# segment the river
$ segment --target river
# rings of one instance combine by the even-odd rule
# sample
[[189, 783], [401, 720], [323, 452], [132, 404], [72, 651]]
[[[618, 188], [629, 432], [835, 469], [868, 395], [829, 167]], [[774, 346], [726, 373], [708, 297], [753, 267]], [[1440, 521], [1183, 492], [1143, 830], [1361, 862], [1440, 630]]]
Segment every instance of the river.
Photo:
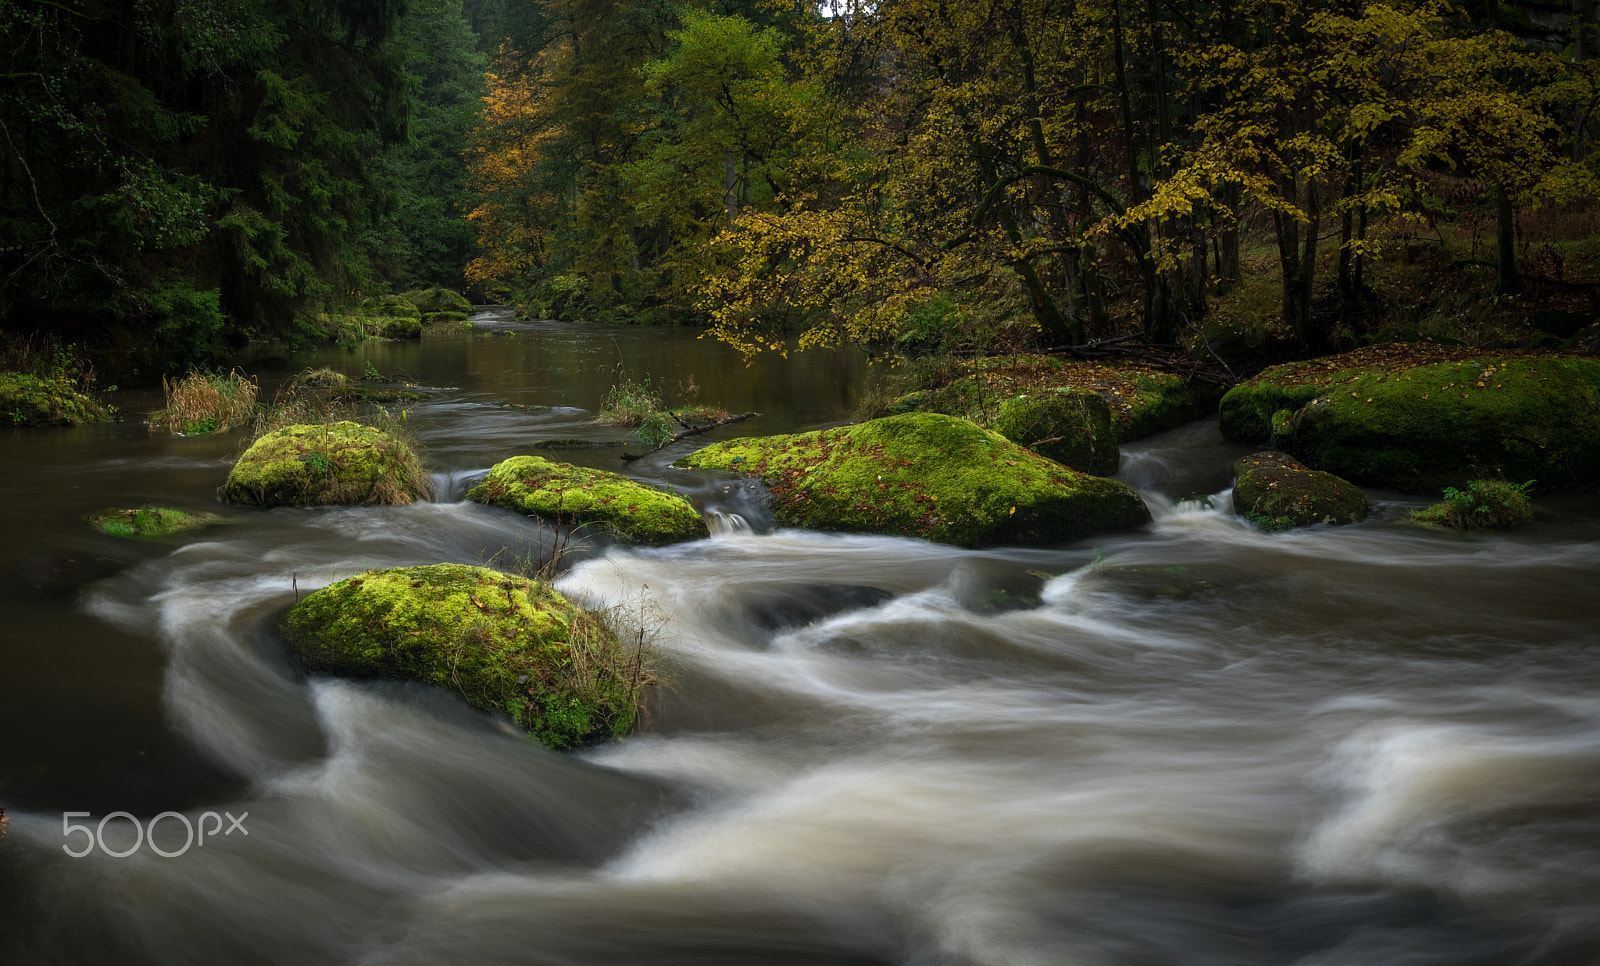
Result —
[[[403, 415], [438, 483], [440, 500], [411, 507], [253, 510], [214, 502], [239, 437], [152, 438], [135, 418], [158, 398], [127, 397], [130, 422], [73, 430], [13, 430], [0, 438], [8, 528], [0, 560], [0, 801], [13, 821], [0, 846], [0, 961], [9, 963], [1068, 964], [1571, 964], [1600, 962], [1600, 505], [1592, 495], [1540, 498], [1534, 524], [1494, 536], [1422, 531], [1406, 521], [1420, 500], [1374, 491], [1374, 515], [1361, 525], [1265, 535], [1229, 511], [1231, 447], [1208, 420], [1125, 447], [1120, 477], [1145, 494], [1154, 524], [1057, 548], [962, 550], [901, 539], [770, 529], [755, 498], [670, 467], [696, 440], [624, 465], [615, 447], [565, 451], [560, 458], [626, 472], [755, 522], [669, 549], [590, 553], [561, 580], [564, 592], [623, 613], [653, 639], [667, 679], [636, 736], [573, 754], [550, 753], [434, 690], [300, 676], [284, 655], [273, 621], [301, 593], [367, 568], [442, 562], [489, 563], [536, 551], [548, 534], [508, 512], [461, 501], [470, 479], [541, 438], [623, 439], [627, 432], [587, 421], [620, 370], [651, 377], [673, 397], [692, 376], [704, 401], [764, 415], [704, 439], [799, 430], [846, 422], [866, 374], [859, 356], [821, 353], [754, 364], [692, 332], [516, 323], [490, 312], [481, 331], [261, 361], [264, 390], [306, 364], [401, 374], [430, 390]], [[173, 541], [126, 542], [92, 532], [85, 513], [147, 502], [220, 512], [228, 522]]]

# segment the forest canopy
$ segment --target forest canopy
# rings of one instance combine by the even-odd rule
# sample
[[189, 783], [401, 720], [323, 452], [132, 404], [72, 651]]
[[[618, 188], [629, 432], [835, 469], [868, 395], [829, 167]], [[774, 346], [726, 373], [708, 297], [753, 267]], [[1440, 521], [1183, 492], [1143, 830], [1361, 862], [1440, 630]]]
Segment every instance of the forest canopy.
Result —
[[1490, 228], [1493, 287], [1507, 297], [1521, 290], [1530, 256], [1517, 217], [1549, 201], [1585, 206], [1595, 197], [1596, 5], [1332, 0], [1014, 0], [811, 3], [775, 0], [13, 0], [0, 8], [0, 328], [129, 346], [151, 371], [218, 360], [244, 338], [314, 338], [316, 316], [375, 294], [437, 284], [519, 304], [530, 314], [596, 320], [703, 324], [746, 353], [839, 343], [1080, 345], [1134, 331], [1163, 344], [1200, 332], [1217, 302], [1242, 282], [1253, 250], [1275, 279], [1269, 315], [1304, 351], [1336, 343], [1371, 297], [1370, 267], [1445, 218]]

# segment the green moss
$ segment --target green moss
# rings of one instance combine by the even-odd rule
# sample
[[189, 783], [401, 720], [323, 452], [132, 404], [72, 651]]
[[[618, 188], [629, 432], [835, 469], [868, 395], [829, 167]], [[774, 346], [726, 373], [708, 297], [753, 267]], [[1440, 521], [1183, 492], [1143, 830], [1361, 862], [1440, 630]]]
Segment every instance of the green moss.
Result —
[[417, 318], [393, 317], [386, 317], [382, 321], [379, 331], [382, 337], [392, 339], [405, 339], [420, 338], [423, 327], [422, 321]]
[[361, 304], [362, 313], [368, 316], [408, 319], [420, 321], [422, 313], [411, 300], [402, 295], [384, 295], [367, 298]]
[[226, 502], [276, 506], [303, 506], [357, 504], [408, 504], [429, 494], [432, 485], [413, 451], [405, 443], [377, 429], [347, 420], [325, 425], [290, 425], [262, 436], [238, 459], [223, 488], [223, 497]]
[[1434, 492], [1446, 486], [1463, 486], [1475, 478], [1537, 479], [1542, 490], [1581, 489], [1600, 485], [1600, 363], [1585, 358], [1483, 356], [1475, 359], [1424, 366], [1395, 373], [1365, 373], [1340, 381], [1301, 409], [1283, 446], [1308, 464], [1344, 475], [1356, 482], [1411, 492]]
[[639, 544], [661, 545], [708, 536], [708, 531], [698, 512], [684, 498], [646, 486], [619, 474], [552, 461], [536, 456], [517, 456], [497, 464], [467, 496], [474, 501], [501, 506], [529, 516], [578, 525], [598, 525]]
[[106, 409], [89, 396], [77, 391], [68, 378], [42, 377], [26, 373], [8, 372], [0, 374], [0, 419], [6, 419], [13, 425], [53, 425], [74, 426], [103, 421], [107, 416]]
[[634, 723], [638, 675], [616, 667], [596, 673], [592, 653], [618, 651], [615, 637], [596, 616], [582, 611], [545, 584], [486, 569], [452, 564], [370, 571], [330, 585], [297, 602], [280, 623], [296, 658], [312, 671], [353, 677], [399, 679], [437, 685], [458, 694], [474, 707], [507, 715], [545, 744], [561, 750], [597, 737], [622, 737]]
[[1529, 522], [1534, 518], [1527, 492], [1533, 481], [1517, 484], [1501, 480], [1473, 480], [1464, 489], [1446, 488], [1442, 502], [1411, 514], [1412, 520], [1424, 526], [1467, 530], [1500, 529]]
[[1233, 497], [1236, 511], [1261, 529], [1275, 532], [1316, 524], [1343, 525], [1363, 520], [1370, 510], [1369, 501], [1357, 487], [1333, 474], [1309, 469], [1281, 452], [1262, 452], [1240, 459], [1235, 465], [1236, 480]]
[[424, 323], [431, 325], [435, 324], [462, 323], [469, 321], [467, 313], [455, 311], [433, 311], [425, 314], [423, 318]]
[[424, 316], [434, 313], [458, 314], [462, 320], [474, 307], [462, 294], [439, 286], [404, 293], [404, 297]]
[[1015, 397], [1002, 404], [991, 428], [1013, 442], [1032, 449], [1039, 454], [1078, 471], [1100, 476], [1116, 473], [1120, 459], [1120, 452], [1114, 434], [1109, 406], [1098, 396], [1086, 392], [1064, 389]]
[[[1324, 391], [1320, 384], [1312, 383], [1278, 382], [1268, 378], [1259, 377], [1234, 387], [1223, 396], [1219, 405], [1219, 422], [1222, 435], [1230, 441], [1249, 444], [1267, 443], [1279, 435], [1280, 429], [1291, 415]], [[1268, 372], [1278, 373], [1289, 367], [1278, 367]]]
[[95, 528], [108, 535], [144, 538], [162, 537], [185, 531], [203, 528], [217, 522], [217, 516], [208, 513], [192, 514], [177, 509], [160, 507], [147, 507], [136, 509], [107, 508], [89, 516], [89, 521]]
[[1150, 520], [1142, 500], [1124, 484], [1073, 471], [963, 419], [938, 414], [912, 413], [882, 418], [854, 426], [793, 435], [732, 440], [699, 450], [678, 462], [687, 467], [736, 471], [762, 479], [771, 493], [779, 523], [813, 529], [911, 536], [962, 546], [994, 544], [1044, 545], [1075, 539], [1089, 534], [1137, 526]]
[[1182, 425], [1214, 407], [1221, 390], [1192, 386], [1177, 375], [1151, 368], [1082, 362], [1064, 362], [1053, 357], [1037, 355], [1006, 356], [950, 361], [925, 375], [924, 388], [900, 396], [884, 410], [888, 416], [916, 411], [958, 416], [995, 429], [1003, 404], [1019, 395], [1066, 390], [1095, 394], [1107, 402], [1116, 441], [1127, 442]]

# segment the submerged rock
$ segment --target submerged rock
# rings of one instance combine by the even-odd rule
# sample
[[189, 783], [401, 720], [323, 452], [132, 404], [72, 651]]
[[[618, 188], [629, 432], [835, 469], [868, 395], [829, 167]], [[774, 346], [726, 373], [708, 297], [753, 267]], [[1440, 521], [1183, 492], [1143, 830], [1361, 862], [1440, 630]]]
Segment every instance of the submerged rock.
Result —
[[643, 485], [620, 474], [552, 461], [536, 456], [515, 456], [494, 466], [482, 482], [466, 495], [477, 502], [500, 506], [530, 516], [565, 524], [598, 526], [635, 543], [661, 545], [706, 537], [709, 532], [699, 513], [683, 497]]
[[36, 376], [28, 373], [0, 372], [0, 418], [10, 425], [50, 425], [75, 426], [103, 421], [107, 415], [105, 408], [91, 397], [76, 390], [69, 379]]
[[137, 509], [109, 508], [90, 515], [88, 520], [95, 528], [108, 535], [149, 538], [167, 536], [175, 533], [203, 528], [217, 522], [219, 518], [211, 513], [192, 514], [181, 510], [163, 507], [146, 507]]
[[232, 469], [221, 493], [225, 502], [275, 506], [408, 504], [431, 493], [431, 483], [415, 454], [406, 443], [375, 428], [348, 421], [322, 425], [291, 425], [264, 435], [248, 448]]
[[1115, 436], [1109, 406], [1102, 397], [1083, 391], [1062, 389], [1018, 396], [1002, 403], [992, 428], [1010, 441], [1029, 448], [1047, 458], [1080, 472], [1103, 476], [1115, 473], [1120, 461], [1120, 452]]
[[1371, 509], [1367, 498], [1356, 486], [1333, 474], [1309, 469], [1282, 452], [1270, 451], [1250, 455], [1236, 462], [1233, 500], [1236, 511], [1258, 527], [1268, 531], [1282, 531], [1315, 524], [1343, 525], [1363, 520]]
[[1358, 354], [1276, 367], [1229, 392], [1222, 402], [1221, 428], [1225, 436], [1239, 442], [1269, 442], [1314, 468], [1329, 471], [1361, 484], [1424, 494], [1486, 476], [1537, 480], [1540, 490], [1572, 490], [1600, 485], [1600, 362], [1586, 358], [1543, 354], [1431, 350], [1415, 362], [1385, 360], [1370, 364]]
[[310, 671], [359, 678], [397, 679], [437, 685], [456, 693], [476, 708], [506, 715], [545, 744], [561, 750], [595, 738], [620, 737], [630, 729], [636, 717], [636, 698], [646, 674], [598, 615], [577, 607], [547, 584], [483, 568], [451, 563], [368, 572], [339, 581], [298, 601], [280, 622], [295, 658]]
[[684, 467], [735, 471], [761, 479], [769, 489], [778, 523], [820, 530], [911, 536], [961, 546], [1002, 544], [1047, 545], [1102, 532], [1138, 526], [1151, 520], [1143, 501], [1126, 485], [1069, 469], [963, 419], [930, 413], [908, 413], [847, 427], [793, 435], [738, 439], [706, 447], [678, 461]]

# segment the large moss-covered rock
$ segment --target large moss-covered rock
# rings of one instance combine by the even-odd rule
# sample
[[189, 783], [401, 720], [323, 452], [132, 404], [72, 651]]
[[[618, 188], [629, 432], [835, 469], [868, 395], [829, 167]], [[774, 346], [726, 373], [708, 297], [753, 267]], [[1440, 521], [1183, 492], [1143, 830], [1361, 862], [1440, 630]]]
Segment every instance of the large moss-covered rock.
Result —
[[1092, 393], [1068, 389], [1059, 389], [1014, 397], [1001, 405], [992, 428], [1008, 439], [1072, 469], [1098, 476], [1115, 474], [1120, 461], [1120, 451], [1115, 437], [1110, 410], [1104, 399]]
[[422, 313], [410, 299], [401, 295], [383, 295], [366, 298], [361, 304], [361, 311], [368, 316], [403, 318], [420, 320]]
[[474, 501], [501, 506], [523, 514], [565, 524], [598, 526], [638, 544], [661, 545], [705, 537], [709, 532], [699, 513], [682, 497], [640, 484], [619, 474], [552, 461], [536, 456], [516, 456], [493, 466], [483, 481], [466, 495]]
[[1363, 520], [1370, 510], [1369, 501], [1357, 487], [1333, 474], [1310, 469], [1282, 452], [1268, 451], [1241, 458], [1235, 465], [1236, 479], [1233, 500], [1236, 511], [1262, 530], [1280, 531], [1316, 524], [1343, 525]]
[[348, 421], [322, 425], [291, 425], [267, 434], [251, 445], [235, 464], [221, 492], [225, 502], [277, 506], [408, 504], [431, 493], [431, 482], [408, 444], [375, 428]]
[[280, 622], [296, 658], [310, 671], [360, 678], [388, 678], [434, 684], [459, 694], [474, 707], [507, 715], [550, 747], [566, 748], [592, 738], [621, 737], [634, 722], [637, 670], [594, 658], [624, 653], [599, 616], [582, 611], [546, 584], [478, 567], [441, 564], [367, 572], [339, 581], [298, 601]]
[[440, 287], [434, 287], [406, 292], [404, 297], [411, 302], [418, 311], [424, 317], [431, 313], [460, 313], [463, 318], [472, 311], [473, 306], [464, 296], [453, 290]]
[[1143, 524], [1151, 518], [1141, 498], [1124, 484], [1070, 470], [963, 419], [931, 413], [908, 413], [836, 429], [774, 437], [737, 439], [704, 448], [678, 461], [683, 466], [737, 471], [761, 479], [771, 492], [778, 523], [822, 530], [910, 536], [962, 546], [1002, 544], [1044, 545]]
[[218, 521], [216, 514], [204, 513], [194, 514], [168, 507], [145, 507], [136, 509], [108, 508], [90, 515], [89, 521], [95, 528], [108, 535], [141, 538], [157, 538], [206, 527]]
[[1577, 489], [1600, 485], [1600, 363], [1588, 358], [1532, 353], [1431, 350], [1419, 359], [1368, 361], [1354, 355], [1272, 368], [1230, 392], [1222, 402], [1222, 431], [1233, 441], [1270, 442], [1314, 468], [1329, 471], [1361, 484], [1424, 493], [1482, 478], [1534, 479], [1541, 490]]
[[1021, 354], [950, 361], [923, 376], [925, 387], [899, 397], [884, 410], [889, 415], [918, 411], [958, 416], [998, 430], [996, 422], [1004, 402], [1018, 396], [1066, 390], [1097, 395], [1107, 403], [1116, 440], [1124, 443], [1182, 425], [1213, 409], [1220, 392], [1188, 383], [1181, 377], [1154, 367], [1135, 363], [1114, 365], [1082, 361], [1065, 362], [1051, 356]]
[[0, 419], [11, 425], [55, 425], [74, 426], [98, 422], [106, 419], [106, 410], [91, 397], [74, 389], [70, 380], [14, 372], [0, 373]]

